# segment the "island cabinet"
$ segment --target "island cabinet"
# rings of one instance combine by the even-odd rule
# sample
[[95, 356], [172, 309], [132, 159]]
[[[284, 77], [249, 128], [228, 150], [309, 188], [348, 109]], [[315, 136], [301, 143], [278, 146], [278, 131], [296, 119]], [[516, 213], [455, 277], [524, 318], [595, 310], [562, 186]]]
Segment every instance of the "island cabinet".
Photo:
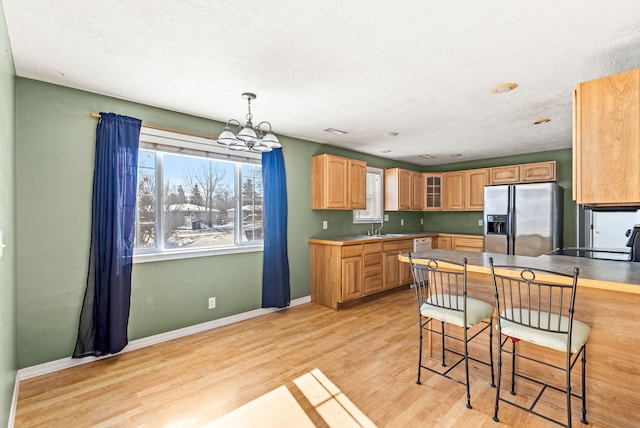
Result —
[[640, 206], [640, 112], [640, 68], [622, 73], [578, 84], [574, 94], [573, 189], [573, 197], [577, 203], [595, 206]]
[[543, 162], [531, 163], [526, 164], [512, 165], [490, 168], [490, 185], [513, 184], [556, 181], [557, 176], [556, 165], [556, 161], [547, 161]]
[[312, 209], [329, 209], [352, 210], [366, 208], [366, 162], [327, 154], [312, 157]]

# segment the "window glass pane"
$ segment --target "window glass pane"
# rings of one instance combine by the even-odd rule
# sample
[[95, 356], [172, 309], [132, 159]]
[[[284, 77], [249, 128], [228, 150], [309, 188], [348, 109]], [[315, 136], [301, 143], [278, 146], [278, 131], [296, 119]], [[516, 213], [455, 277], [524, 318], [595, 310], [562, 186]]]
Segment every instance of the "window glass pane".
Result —
[[262, 174], [260, 165], [247, 164], [243, 164], [241, 169], [242, 183], [242, 241], [248, 241], [263, 240], [263, 197]]
[[233, 204], [233, 198], [229, 198], [229, 189], [233, 189], [234, 163], [191, 156], [169, 154], [165, 153], [163, 157], [163, 197], [162, 244], [164, 249], [233, 246], [235, 241], [234, 221], [229, 222], [226, 212]]
[[382, 223], [383, 213], [383, 170], [378, 168], [367, 167], [366, 180], [366, 210], [354, 210], [353, 213], [354, 223], [367, 223], [371, 222]]
[[134, 249], [142, 249], [155, 248], [156, 244], [155, 236], [156, 206], [156, 154], [150, 151], [140, 150], [138, 156], [137, 193], [136, 230], [134, 238]]

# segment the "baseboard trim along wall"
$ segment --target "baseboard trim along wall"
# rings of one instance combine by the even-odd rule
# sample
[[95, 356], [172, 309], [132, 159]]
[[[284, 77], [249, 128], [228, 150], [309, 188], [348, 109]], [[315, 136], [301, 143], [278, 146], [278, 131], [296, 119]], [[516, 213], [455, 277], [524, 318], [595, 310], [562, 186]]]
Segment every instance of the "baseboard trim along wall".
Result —
[[[211, 321], [131, 341], [121, 352], [122, 353], [131, 351], [197, 333], [235, 323], [282, 310], [287, 308], [262, 308]], [[19, 381], [35, 377], [84, 364], [111, 357], [114, 355], [108, 355], [100, 357], [88, 357], [77, 359], [69, 357], [33, 366], [28, 367], [18, 370], [16, 378], [16, 387], [14, 393], [14, 400], [17, 400], [17, 386]], [[290, 301], [290, 307], [295, 306], [311, 302], [310, 295]]]

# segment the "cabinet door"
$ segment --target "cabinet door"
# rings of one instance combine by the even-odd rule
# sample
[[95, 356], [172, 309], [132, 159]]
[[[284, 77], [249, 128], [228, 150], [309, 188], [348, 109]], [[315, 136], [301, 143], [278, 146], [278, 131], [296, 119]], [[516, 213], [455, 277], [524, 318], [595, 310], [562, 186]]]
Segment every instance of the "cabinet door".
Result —
[[362, 257], [355, 257], [343, 258], [341, 262], [342, 277], [341, 302], [360, 297], [363, 295], [362, 282], [362, 275], [363, 271], [362, 266]]
[[[399, 262], [399, 283], [400, 285], [404, 285], [411, 284], [413, 281], [413, 276], [410, 263], [407, 263]], [[403, 253], [398, 253], [401, 254]]]
[[467, 210], [474, 211], [482, 211], [484, 207], [484, 187], [490, 184], [490, 168], [484, 168], [482, 169], [466, 170], [467, 190], [465, 194], [466, 200], [465, 206]]
[[444, 174], [444, 209], [449, 211], [456, 210], [465, 210], [465, 171], [456, 171], [454, 172], [448, 172]]
[[440, 236], [435, 239], [434, 244], [434, 248], [441, 249], [452, 249], [452, 242], [451, 237]]
[[399, 264], [398, 255], [401, 254], [397, 251], [391, 251], [383, 253], [383, 288], [385, 289], [397, 287], [399, 284]]
[[348, 159], [340, 157], [325, 154], [312, 157], [312, 209], [348, 209], [348, 190], [347, 186], [349, 181], [348, 164]]
[[362, 161], [352, 160], [348, 160], [349, 182], [348, 190], [349, 194], [349, 209], [366, 209], [366, 162]]
[[541, 182], [556, 181], [556, 161], [549, 161], [547, 162], [543, 162], [526, 164], [520, 165], [520, 174], [521, 182]]
[[439, 173], [423, 173], [423, 192], [425, 196], [423, 200], [423, 210], [427, 211], [434, 210], [441, 210], [443, 206], [442, 203], [442, 186], [443, 174]]
[[519, 165], [509, 165], [511, 166], [495, 167], [490, 169], [491, 175], [490, 183], [493, 185], [502, 184], [507, 184], [518, 183], [520, 180], [520, 170]]
[[575, 119], [578, 128], [576, 146], [576, 178], [580, 183], [574, 183], [578, 203], [600, 205], [636, 205], [640, 203], [640, 170], [639, 166], [640, 156], [640, 70], [638, 69], [579, 84], [577, 88], [576, 110], [573, 114], [580, 114]]
[[423, 186], [422, 173], [419, 172], [411, 171], [411, 210], [415, 210], [418, 211], [422, 210], [423, 202]]
[[399, 188], [398, 197], [398, 205], [400, 210], [410, 210], [412, 207], [412, 188], [411, 190], [412, 176], [411, 171], [402, 169], [400, 169], [398, 177], [399, 181], [398, 188]]

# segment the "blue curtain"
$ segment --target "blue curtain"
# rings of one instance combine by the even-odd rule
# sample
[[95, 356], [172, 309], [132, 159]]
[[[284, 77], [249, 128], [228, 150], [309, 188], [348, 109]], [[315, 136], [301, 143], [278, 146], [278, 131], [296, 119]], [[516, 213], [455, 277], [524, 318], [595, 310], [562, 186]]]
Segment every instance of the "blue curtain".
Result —
[[290, 305], [290, 276], [287, 243], [287, 217], [288, 211], [286, 181], [286, 174], [282, 149], [278, 148], [262, 154], [262, 173], [264, 194], [263, 207], [264, 247], [262, 297], [262, 307], [275, 307], [282, 308]]
[[73, 358], [118, 353], [128, 344], [127, 332], [130, 304], [131, 280], [135, 217], [138, 149], [141, 120], [111, 113], [102, 113], [97, 125], [93, 191], [91, 238], [87, 282]]

